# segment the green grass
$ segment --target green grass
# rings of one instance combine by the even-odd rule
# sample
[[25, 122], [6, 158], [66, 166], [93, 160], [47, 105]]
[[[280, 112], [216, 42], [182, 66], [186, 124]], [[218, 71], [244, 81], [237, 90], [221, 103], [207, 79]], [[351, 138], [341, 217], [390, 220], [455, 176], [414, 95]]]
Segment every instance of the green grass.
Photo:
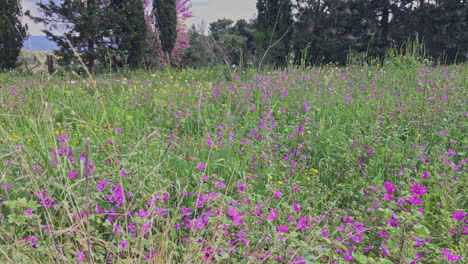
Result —
[[[447, 248], [465, 259], [467, 250], [465, 224], [452, 218], [453, 213], [468, 208], [466, 172], [467, 65], [431, 66], [395, 55], [387, 66], [296, 68], [259, 75], [251, 71], [234, 76], [222, 68], [165, 72], [129, 72], [96, 76], [92, 79], [65, 74], [51, 76], [13, 73], [0, 75], [0, 217], [0, 259], [2, 263], [54, 263], [66, 258], [71, 264], [79, 261], [99, 263], [267, 263], [363, 263], [409, 263], [422, 251], [427, 264], [448, 261], [441, 250]], [[410, 189], [414, 183], [423, 184], [428, 191], [422, 204], [410, 204], [409, 199], [416, 196]], [[394, 182], [396, 200], [385, 200], [384, 182]], [[414, 238], [433, 240], [422, 243], [425, 247], [414, 247]], [[118, 187], [123, 187], [125, 199], [118, 202]], [[109, 185], [101, 192], [96, 186], [108, 179]], [[387, 222], [393, 218], [399, 221], [398, 227], [390, 227]], [[30, 237], [38, 239], [32, 245], [21, 240]], [[388, 240], [377, 234], [386, 230], [390, 234]], [[62, 143], [58, 136], [66, 134], [70, 140]], [[281, 233], [278, 226], [287, 226], [290, 230]], [[363, 223], [367, 229], [359, 231], [357, 223]], [[310, 226], [300, 221], [310, 216]], [[192, 208], [191, 213], [180, 212], [184, 208]], [[381, 247], [387, 247], [391, 255], [386, 255]], [[350, 231], [336, 229], [344, 224]], [[300, 204], [301, 210], [294, 210], [294, 203]], [[352, 216], [351, 224], [342, 220]], [[206, 164], [206, 168], [199, 169], [200, 162]], [[70, 171], [76, 172], [77, 177], [70, 177]]]

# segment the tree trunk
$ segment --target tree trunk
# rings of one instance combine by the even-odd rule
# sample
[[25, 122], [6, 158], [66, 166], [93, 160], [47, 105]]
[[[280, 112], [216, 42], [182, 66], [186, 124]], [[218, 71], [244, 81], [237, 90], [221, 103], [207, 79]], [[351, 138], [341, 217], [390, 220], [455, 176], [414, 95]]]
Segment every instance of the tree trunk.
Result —
[[166, 52], [167, 56], [167, 63], [169, 68], [171, 68], [171, 53], [170, 52]]
[[389, 7], [389, 0], [384, 0], [384, 5], [382, 11], [382, 18], [381, 22], [382, 34], [383, 39], [386, 41], [388, 40], [389, 28], [389, 16], [390, 12]]
[[239, 70], [242, 70], [244, 62], [242, 61], [244, 61], [243, 56], [244, 58], [243, 51], [242, 49], [239, 49]]
[[53, 60], [53, 56], [51, 55], [47, 55], [47, 60], [48, 72], [49, 74], [53, 74], [54, 72]]

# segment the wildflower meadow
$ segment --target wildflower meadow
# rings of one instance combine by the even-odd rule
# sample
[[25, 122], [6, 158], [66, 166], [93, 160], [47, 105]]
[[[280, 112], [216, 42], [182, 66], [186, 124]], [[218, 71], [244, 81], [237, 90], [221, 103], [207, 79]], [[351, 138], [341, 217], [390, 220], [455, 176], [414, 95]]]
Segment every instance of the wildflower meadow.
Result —
[[0, 74], [0, 263], [383, 263], [466, 263], [468, 250], [467, 137], [467, 65], [433, 66], [427, 62], [390, 62], [383, 66], [364, 65], [343, 67], [325, 66], [312, 68], [290, 67], [284, 70], [232, 72], [219, 67], [182, 71], [110, 73], [87, 78], [66, 74], [47, 75]]

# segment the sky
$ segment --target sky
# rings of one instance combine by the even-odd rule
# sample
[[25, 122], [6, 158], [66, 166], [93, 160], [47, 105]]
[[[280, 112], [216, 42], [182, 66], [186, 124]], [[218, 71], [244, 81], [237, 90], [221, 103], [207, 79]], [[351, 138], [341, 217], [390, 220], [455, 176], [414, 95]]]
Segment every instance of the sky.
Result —
[[[256, 0], [192, 0], [192, 10], [194, 17], [189, 20], [189, 23], [197, 26], [203, 23], [205, 24], [205, 29], [208, 29], [208, 24], [221, 18], [229, 18], [233, 20], [244, 19], [248, 20], [255, 17], [256, 11]], [[23, 11], [29, 10], [34, 15], [40, 15], [35, 4], [41, 0], [22, 0], [23, 4]], [[42, 28], [42, 25], [37, 24], [26, 18], [24, 20], [28, 25], [30, 35], [45, 35], [41, 32]], [[43, 2], [47, 2], [47, 0], [43, 0]]]

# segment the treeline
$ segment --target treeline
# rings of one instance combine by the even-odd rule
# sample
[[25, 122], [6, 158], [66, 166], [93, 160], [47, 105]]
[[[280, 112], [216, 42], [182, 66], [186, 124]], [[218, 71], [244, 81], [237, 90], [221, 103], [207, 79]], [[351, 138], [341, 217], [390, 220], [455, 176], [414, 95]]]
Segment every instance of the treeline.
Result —
[[[116, 68], [136, 68], [159, 69], [166, 67], [201, 67], [216, 64], [234, 65], [241, 68], [251, 66], [260, 68], [265, 65], [283, 66], [291, 63], [307, 65], [330, 63], [345, 65], [351, 57], [364, 62], [371, 58], [384, 62], [388, 49], [402, 49], [409, 40], [419, 39], [425, 48], [426, 55], [444, 63], [465, 62], [468, 58], [468, 4], [466, 0], [257, 0], [257, 17], [249, 21], [244, 20], [234, 21], [227, 18], [210, 23], [208, 27], [198, 26], [187, 27], [187, 20], [190, 16], [190, 0], [50, 0], [36, 4], [42, 16], [36, 17], [26, 13], [33, 20], [46, 26], [45, 34], [60, 47], [55, 53], [61, 65], [72, 70], [81, 69], [93, 73], [101, 69]], [[0, 69], [10, 69], [14, 67], [25, 33], [25, 28], [20, 22], [21, 11], [18, 0], [0, 0]]]
[[[141, 68], [156, 69], [170, 64], [171, 60], [180, 61], [182, 55], [188, 46], [188, 39], [186, 21], [191, 16], [190, 9], [190, 0], [48, 0], [37, 3], [37, 9], [41, 15], [35, 16], [26, 11], [24, 15], [28, 16], [36, 23], [42, 23], [45, 27], [44, 32], [48, 39], [57, 43], [58, 50], [54, 51], [60, 65], [69, 70], [93, 73], [110, 68], [125, 68], [136, 69]], [[8, 58], [9, 64], [0, 64], [2, 70], [14, 69], [23, 41], [26, 37], [25, 26], [20, 24], [21, 11], [20, 0], [0, 0], [0, 45], [1, 49], [0, 62], [9, 54], [14, 54]], [[2, 48], [8, 44], [8, 50]], [[10, 40], [13, 35], [15, 42]]]
[[255, 65], [270, 64], [281, 66], [290, 63], [313, 65], [328, 63], [343, 65], [347, 63], [351, 57], [362, 62], [374, 58], [383, 62], [389, 48], [404, 49], [409, 40], [418, 40], [425, 49], [425, 55], [443, 63], [465, 62], [468, 58], [468, 1], [454, 0], [337, 0], [257, 0], [258, 16], [252, 21], [240, 20], [236, 22], [229, 19], [221, 19], [209, 25], [210, 34], [205, 36], [200, 28], [192, 27], [190, 42], [192, 47], [186, 55], [184, 64], [197, 66], [215, 63], [227, 63], [241, 66], [247, 64]]

